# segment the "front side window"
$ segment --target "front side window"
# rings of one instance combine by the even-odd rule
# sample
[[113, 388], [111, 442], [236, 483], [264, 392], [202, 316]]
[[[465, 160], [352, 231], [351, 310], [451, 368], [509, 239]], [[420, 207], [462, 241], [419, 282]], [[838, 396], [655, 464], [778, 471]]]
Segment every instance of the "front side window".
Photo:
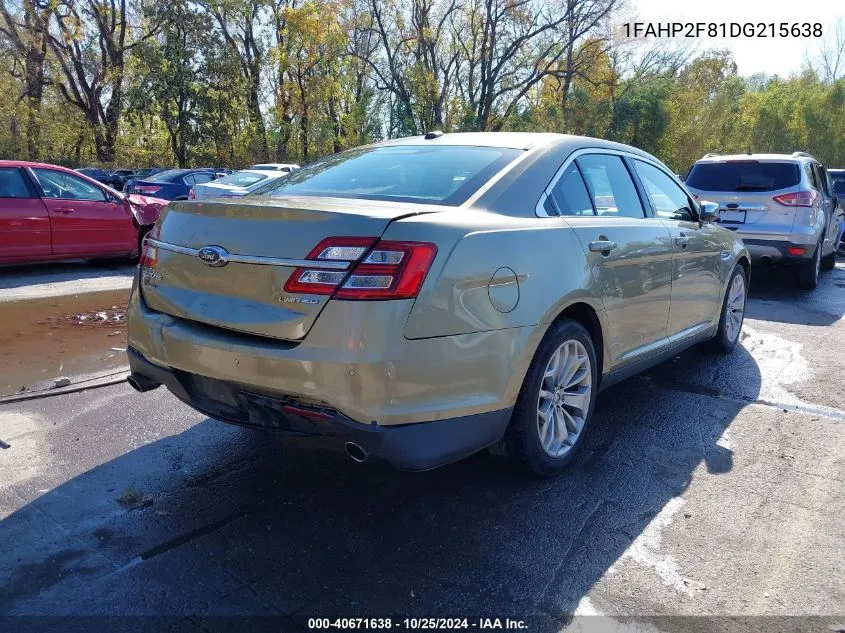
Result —
[[33, 168], [33, 171], [47, 198], [87, 201], [106, 201], [105, 191], [80, 178], [66, 173], [48, 169]]
[[28, 198], [32, 197], [27, 186], [24, 176], [19, 168], [13, 167], [2, 167], [0, 170], [0, 198]]
[[686, 193], [670, 177], [657, 167], [639, 160], [633, 160], [637, 172], [653, 206], [657, 217], [679, 220], [691, 221], [695, 219], [690, 201]]
[[494, 175], [521, 154], [522, 150], [494, 147], [430, 145], [398, 145], [353, 150], [330, 156], [309, 166], [293, 171], [289, 176], [260, 187], [253, 195], [270, 196], [320, 196], [410, 202], [457, 206], [464, 202]]
[[623, 161], [619, 156], [606, 154], [587, 154], [576, 159], [586, 182], [598, 216], [606, 216], [644, 218], [644, 210], [635, 186]]
[[593, 216], [595, 213], [588, 190], [577, 166], [573, 161], [565, 170], [551, 191], [551, 195], [557, 214], [569, 216]]

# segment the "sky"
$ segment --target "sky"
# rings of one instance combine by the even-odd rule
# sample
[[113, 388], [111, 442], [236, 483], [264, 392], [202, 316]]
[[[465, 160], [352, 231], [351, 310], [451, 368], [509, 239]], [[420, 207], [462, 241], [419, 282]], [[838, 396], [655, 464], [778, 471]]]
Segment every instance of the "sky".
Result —
[[[775, 22], [776, 30], [781, 23], [821, 23], [824, 37], [834, 36], [837, 16], [845, 22], [845, 0], [815, 0], [808, 2], [791, 0], [627, 0], [632, 12], [638, 16], [637, 21], [646, 23], [671, 22], [744, 23]], [[693, 40], [699, 51], [711, 48], [726, 48], [732, 52], [740, 74], [747, 76], [757, 73], [776, 74], [784, 76], [801, 70], [806, 54], [816, 55], [821, 41], [815, 38], [796, 37], [756, 38], [743, 37], [719, 39], [710, 39], [706, 37]]]

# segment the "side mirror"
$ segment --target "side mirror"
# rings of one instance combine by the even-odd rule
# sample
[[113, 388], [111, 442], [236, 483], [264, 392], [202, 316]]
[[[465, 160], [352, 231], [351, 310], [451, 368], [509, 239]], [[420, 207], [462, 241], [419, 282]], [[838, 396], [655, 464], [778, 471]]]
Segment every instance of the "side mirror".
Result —
[[699, 205], [700, 211], [700, 217], [702, 222], [716, 222], [719, 218], [719, 206], [717, 203], [705, 201], [701, 201]]

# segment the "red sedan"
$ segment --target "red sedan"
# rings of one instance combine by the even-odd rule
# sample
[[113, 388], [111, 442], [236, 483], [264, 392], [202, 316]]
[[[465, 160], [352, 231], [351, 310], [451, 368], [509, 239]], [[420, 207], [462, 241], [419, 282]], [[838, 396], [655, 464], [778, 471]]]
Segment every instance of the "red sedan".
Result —
[[101, 257], [137, 257], [142, 237], [150, 230], [168, 201], [139, 195], [124, 195], [82, 174], [59, 166], [21, 161], [0, 161], [0, 265], [66, 259]]

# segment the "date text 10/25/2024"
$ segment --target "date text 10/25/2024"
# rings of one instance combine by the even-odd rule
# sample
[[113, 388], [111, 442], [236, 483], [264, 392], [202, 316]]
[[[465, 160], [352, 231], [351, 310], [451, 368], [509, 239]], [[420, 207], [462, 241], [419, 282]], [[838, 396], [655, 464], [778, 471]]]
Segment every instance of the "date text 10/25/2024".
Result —
[[308, 618], [307, 627], [312, 630], [424, 630], [525, 630], [529, 627], [524, 620], [507, 618], [421, 618]]

